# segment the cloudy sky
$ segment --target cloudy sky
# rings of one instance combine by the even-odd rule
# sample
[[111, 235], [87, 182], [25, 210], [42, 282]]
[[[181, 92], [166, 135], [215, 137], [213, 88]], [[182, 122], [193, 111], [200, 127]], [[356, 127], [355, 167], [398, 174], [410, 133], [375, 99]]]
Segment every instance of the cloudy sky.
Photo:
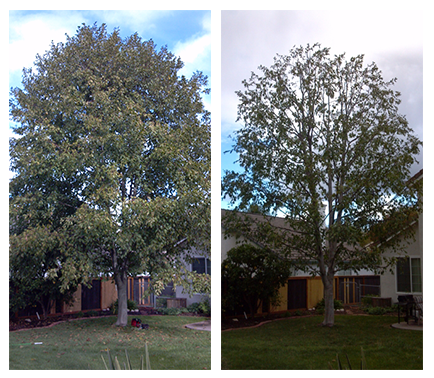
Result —
[[[50, 47], [51, 42], [66, 41], [65, 34], [73, 36], [80, 24], [106, 23], [109, 32], [118, 27], [123, 38], [136, 32], [145, 40], [153, 39], [158, 48], [167, 44], [168, 49], [184, 61], [185, 67], [182, 73], [188, 75], [197, 70], [204, 72], [211, 79], [211, 41], [213, 48], [213, 130], [218, 132], [221, 126], [221, 151], [229, 150], [232, 145], [229, 135], [241, 125], [235, 122], [238, 100], [235, 91], [243, 88], [241, 82], [261, 65], [270, 66], [276, 53], [285, 54], [295, 45], [319, 42], [324, 47], [330, 47], [332, 54], [346, 53], [348, 57], [365, 53], [365, 63], [375, 61], [383, 72], [385, 79], [399, 78], [395, 88], [402, 93], [401, 113], [405, 114], [413, 129], [422, 140], [423, 123], [422, 110], [423, 57], [422, 52], [423, 24], [421, 11], [281, 11], [264, 10], [260, 11], [225, 11], [223, 5], [217, 6], [213, 2], [212, 11], [139, 11], [135, 10], [115, 11], [100, 10], [96, 11], [8, 11], [9, 52], [9, 87], [20, 86], [22, 68], [31, 66], [37, 53], [42, 54]], [[237, 168], [234, 162], [238, 157], [230, 154], [219, 155], [220, 144], [219, 135], [213, 134], [213, 173]], [[205, 99], [206, 107], [211, 110], [211, 95]], [[422, 155], [419, 166], [414, 168], [414, 173], [423, 167]], [[218, 193], [219, 189], [213, 186], [213, 193]], [[221, 114], [215, 111], [221, 109]]]
[[[241, 125], [236, 121], [238, 99], [234, 91], [242, 89], [242, 80], [249, 78], [252, 71], [259, 73], [258, 65], [271, 66], [277, 53], [286, 55], [292, 47], [319, 42], [322, 47], [330, 47], [332, 55], [344, 53], [348, 57], [365, 54], [365, 63], [375, 62], [383, 73], [384, 79], [388, 80], [396, 77], [398, 80], [394, 88], [402, 93], [400, 112], [405, 115], [411, 126], [420, 139], [423, 140], [423, 111], [422, 107], [423, 91], [423, 25], [422, 21], [423, 11], [338, 11], [223, 11], [221, 15], [221, 135], [222, 151], [228, 151], [234, 142], [228, 136]], [[222, 154], [221, 171], [237, 169], [233, 162], [238, 158], [232, 154]], [[418, 166], [413, 167], [413, 173], [418, 172], [423, 166], [422, 155]], [[221, 206], [228, 207], [224, 199]]]

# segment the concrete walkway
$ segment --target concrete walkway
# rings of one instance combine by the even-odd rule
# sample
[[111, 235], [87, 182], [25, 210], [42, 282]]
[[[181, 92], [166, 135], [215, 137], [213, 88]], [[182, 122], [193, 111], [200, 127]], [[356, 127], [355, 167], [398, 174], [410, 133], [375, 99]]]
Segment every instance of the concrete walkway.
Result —
[[205, 321], [189, 324], [185, 326], [187, 328], [197, 330], [207, 331], [211, 331], [211, 320], [205, 320]]
[[396, 323], [391, 325], [392, 328], [408, 330], [414, 330], [423, 331], [423, 324], [417, 325], [419, 324], [407, 324], [406, 322], [402, 322], [400, 323]]

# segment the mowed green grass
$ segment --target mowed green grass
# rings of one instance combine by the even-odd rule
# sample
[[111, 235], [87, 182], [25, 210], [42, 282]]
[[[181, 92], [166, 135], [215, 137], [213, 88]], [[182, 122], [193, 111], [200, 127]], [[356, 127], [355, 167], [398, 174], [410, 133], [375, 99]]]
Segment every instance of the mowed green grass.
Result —
[[396, 323], [398, 318], [387, 316], [359, 316], [337, 315], [334, 328], [328, 328], [319, 326], [323, 318], [319, 316], [300, 318], [290, 318], [269, 323], [256, 328], [222, 332], [222, 369], [257, 370], [261, 369], [302, 370], [313, 369], [320, 370], [329, 369], [329, 362], [333, 369], [337, 369], [336, 355], [338, 354], [344, 368], [349, 368], [345, 354], [348, 355], [352, 369], [360, 369], [361, 351], [363, 346], [367, 369], [423, 369], [423, 332], [419, 331], [402, 330], [391, 328], [391, 324]]
[[[64, 369], [68, 370], [105, 369], [101, 354], [107, 362], [107, 348], [113, 357], [117, 355], [122, 367], [125, 360], [125, 349], [127, 350], [133, 369], [139, 369], [141, 356], [145, 354], [145, 343], [147, 343], [151, 365], [151, 369], [155, 370], [178, 369], [176, 370], [210, 369], [211, 357], [210, 332], [187, 329], [184, 325], [202, 320], [194, 317], [170, 316], [137, 316], [144, 323], [149, 324], [149, 330], [140, 329], [129, 326], [123, 328], [114, 326], [116, 318], [111, 317], [83, 319], [66, 322], [47, 328], [35, 329], [9, 333], [9, 369], [32, 369], [57, 370]], [[43, 342], [38, 345], [33, 344]]]

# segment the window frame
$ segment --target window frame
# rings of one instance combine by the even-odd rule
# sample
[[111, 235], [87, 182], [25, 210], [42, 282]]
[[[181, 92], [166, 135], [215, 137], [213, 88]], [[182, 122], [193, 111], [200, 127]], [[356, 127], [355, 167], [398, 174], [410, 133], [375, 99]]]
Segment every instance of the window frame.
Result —
[[[194, 271], [198, 273], [201, 274], [205, 273], [206, 274], [211, 275], [211, 260], [207, 257], [201, 256], [199, 257], [194, 257], [192, 262], [191, 265], [191, 271]], [[198, 271], [194, 269], [194, 260], [203, 260], [204, 270], [206, 270], [202, 273], [197, 272]]]
[[[421, 258], [420, 256], [408, 256], [404, 257], [398, 257], [395, 267], [395, 271], [396, 281], [395, 279], [396, 287], [396, 292], [406, 294], [422, 294], [423, 290], [422, 269]], [[399, 265], [404, 260], [408, 260], [408, 268], [406, 267], [408, 271], [409, 282], [410, 290], [408, 291], [399, 290], [401, 285], [400, 286], [399, 279], [403, 276], [398, 273]], [[420, 291], [415, 291], [414, 288], [415, 285], [420, 285]], [[418, 267], [412, 263], [416, 260], [418, 260]], [[419, 282], [414, 279], [417, 275], [420, 277]], [[418, 269], [418, 274], [414, 274], [414, 268]]]

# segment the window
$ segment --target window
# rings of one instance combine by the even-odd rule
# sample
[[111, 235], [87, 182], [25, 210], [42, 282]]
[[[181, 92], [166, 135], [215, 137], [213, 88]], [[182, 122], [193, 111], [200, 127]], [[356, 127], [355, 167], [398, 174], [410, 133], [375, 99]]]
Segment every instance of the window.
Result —
[[397, 292], [422, 292], [422, 286], [421, 263], [420, 258], [399, 258], [397, 262], [396, 272], [397, 280]]
[[196, 272], [201, 274], [204, 273], [211, 275], [211, 263], [210, 259], [202, 257], [198, 257], [193, 259], [192, 268], [192, 270]]

